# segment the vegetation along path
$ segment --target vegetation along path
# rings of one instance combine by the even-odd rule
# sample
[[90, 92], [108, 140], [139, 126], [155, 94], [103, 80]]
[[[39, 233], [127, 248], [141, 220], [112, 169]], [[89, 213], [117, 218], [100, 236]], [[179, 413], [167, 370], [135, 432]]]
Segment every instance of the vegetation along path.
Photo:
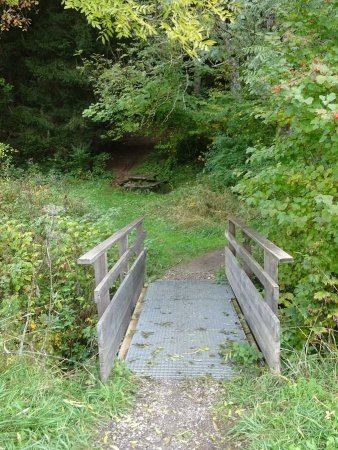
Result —
[[[192, 449], [206, 450], [230, 448], [224, 439], [224, 433], [212, 412], [211, 406], [215, 404], [219, 394], [219, 380], [232, 377], [233, 369], [229, 364], [224, 364], [220, 356], [220, 349], [227, 343], [246, 340], [231, 301], [233, 295], [230, 287], [226, 284], [217, 284], [209, 279], [215, 278], [215, 270], [220, 269], [214, 264], [221, 261], [222, 252], [213, 252], [188, 263], [182, 264], [167, 272], [165, 279], [151, 284], [146, 295], [141, 316], [133, 336], [126, 360], [127, 366], [141, 376], [135, 406], [132, 411], [111, 423], [100, 434], [100, 443], [104, 448], [125, 449]], [[175, 279], [180, 274], [185, 274], [189, 280]]]

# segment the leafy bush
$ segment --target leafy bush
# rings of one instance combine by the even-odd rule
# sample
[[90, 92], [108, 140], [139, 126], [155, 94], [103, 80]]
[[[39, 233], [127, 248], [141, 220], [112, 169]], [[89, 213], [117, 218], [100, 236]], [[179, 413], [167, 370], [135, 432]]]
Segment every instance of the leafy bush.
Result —
[[2, 220], [0, 224], [0, 252], [2, 261], [0, 272], [1, 315], [5, 318], [0, 324], [0, 332], [7, 337], [6, 345], [8, 349], [24, 349], [55, 354], [72, 359], [80, 360], [89, 356], [93, 349], [96, 312], [92, 299], [93, 277], [89, 271], [79, 267], [76, 262], [79, 256], [104, 238], [110, 235], [118, 210], [112, 209], [104, 213], [89, 213], [84, 205], [70, 200], [65, 189], [62, 185], [62, 179], [35, 175], [19, 180], [1, 180], [0, 210], [2, 214]]
[[338, 170], [337, 159], [338, 137], [338, 105], [335, 91], [338, 80], [338, 62], [335, 39], [338, 19], [332, 2], [311, 1], [281, 2], [283, 7], [278, 10], [279, 31], [265, 35], [262, 46], [251, 49], [252, 59], [256, 58], [256, 69], [247, 69], [246, 80], [252, 94], [259, 91], [260, 95], [253, 105], [254, 113], [264, 124], [276, 126], [276, 136], [269, 146], [257, 142], [250, 150], [249, 171], [236, 188], [249, 205], [258, 211], [262, 219], [261, 225], [270, 238], [296, 258], [293, 267], [282, 269], [286, 295], [282, 296], [283, 314], [289, 329], [284, 333], [285, 340], [294, 345], [300, 345], [306, 338], [313, 342], [322, 339], [333, 341], [338, 321], [338, 302], [337, 285], [338, 262], [337, 255], [338, 248], [337, 229], [338, 221], [337, 190]]
[[232, 361], [244, 366], [250, 366], [259, 362], [262, 361], [263, 357], [262, 353], [255, 347], [249, 343], [244, 343], [232, 342], [230, 346], [228, 340], [226, 343], [221, 345], [221, 349], [220, 354], [223, 359], [226, 360], [230, 359]]
[[242, 137], [234, 137], [234, 138], [224, 135], [220, 135], [215, 138], [211, 146], [210, 150], [206, 155], [205, 169], [209, 172], [210, 176], [209, 177], [213, 185], [217, 187], [228, 186], [234, 185], [238, 180], [239, 174], [244, 171], [247, 157], [246, 150], [248, 146], [248, 140]]

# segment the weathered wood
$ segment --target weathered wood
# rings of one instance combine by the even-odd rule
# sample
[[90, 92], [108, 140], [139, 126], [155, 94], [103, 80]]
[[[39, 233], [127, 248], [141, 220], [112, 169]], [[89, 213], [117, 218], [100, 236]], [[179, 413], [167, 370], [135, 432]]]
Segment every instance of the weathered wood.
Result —
[[113, 245], [121, 240], [125, 236], [141, 222], [143, 221], [143, 218], [139, 218], [134, 221], [125, 227], [118, 231], [85, 254], [78, 259], [78, 264], [91, 264], [95, 262], [100, 256], [108, 251]]
[[118, 355], [118, 359], [125, 360], [126, 357], [131, 344], [132, 339], [137, 327], [138, 322], [144, 305], [144, 299], [146, 291], [146, 288], [143, 288], [140, 296], [137, 302], [130, 322], [124, 338], [119, 350]]
[[236, 250], [235, 248], [230, 241], [230, 237], [231, 238], [235, 239], [236, 237], [236, 229], [235, 224], [231, 221], [229, 219], [228, 224], [229, 244], [229, 248], [234, 255], [236, 255]]
[[277, 372], [280, 372], [280, 323], [277, 317], [265, 303], [262, 297], [236, 259], [232, 252], [226, 247], [225, 255], [226, 274], [250, 328], [267, 362], [271, 368]]
[[[128, 248], [128, 234], [126, 234], [119, 242], [119, 254], [120, 258], [124, 255]], [[127, 262], [124, 270], [121, 270], [120, 277], [121, 282], [122, 282], [125, 276], [125, 270], [127, 273], [128, 269], [128, 262]]]
[[157, 189], [161, 187], [163, 183], [159, 181], [155, 181], [151, 182], [152, 181], [146, 181], [138, 182], [134, 181], [134, 182], [131, 181], [126, 183], [122, 186], [126, 189], [133, 190], [153, 190]]
[[[240, 220], [230, 215], [229, 220], [229, 225], [236, 226], [240, 228], [248, 237], [252, 239], [262, 248], [267, 252], [273, 256], [280, 262], [289, 263], [293, 262], [293, 257], [291, 256], [283, 250], [278, 247], [273, 243], [263, 236], [248, 226]], [[229, 232], [233, 235], [232, 231]]]
[[99, 348], [100, 370], [102, 381], [106, 381], [108, 378], [122, 339], [128, 327], [136, 302], [139, 297], [143, 287], [146, 267], [146, 251], [142, 251], [134, 263], [129, 272], [114, 296], [110, 304], [97, 324], [97, 328]]
[[[270, 253], [264, 252], [264, 269], [269, 275], [277, 284], [278, 281], [278, 260], [272, 255]], [[266, 286], [265, 295], [265, 299], [267, 303], [275, 314], [279, 313], [278, 312], [278, 298], [276, 298], [275, 294], [271, 286]]]
[[126, 269], [131, 258], [135, 255], [140, 254], [143, 249], [144, 245], [144, 239], [146, 235], [146, 232], [142, 232], [137, 238], [134, 244], [127, 250], [125, 252], [101, 281], [96, 287], [94, 291], [94, 298], [97, 304], [101, 303], [101, 299], [106, 297], [107, 291], [109, 296], [109, 291], [117, 279]]
[[262, 268], [258, 262], [254, 260], [253, 256], [233, 238], [228, 234], [230, 233], [225, 232], [225, 235], [232, 247], [235, 249], [236, 255], [242, 258], [246, 265], [250, 270], [250, 272], [254, 273], [264, 287], [264, 288], [269, 290], [273, 295], [273, 299], [278, 302], [279, 294], [279, 287], [276, 281]]
[[[244, 238], [243, 249], [248, 253], [246, 254], [251, 254], [252, 250], [249, 238], [245, 236]], [[244, 267], [243, 265], [244, 270], [249, 277], [251, 277], [253, 273], [249, 265], [244, 261]]]
[[127, 179], [127, 180], [142, 181], [157, 181], [158, 175], [157, 173], [150, 173], [148, 174], [141, 174], [129, 175]]
[[[105, 278], [108, 270], [107, 258], [107, 254], [103, 253], [99, 258], [95, 260], [94, 264], [95, 282], [95, 286], [99, 285], [101, 281]], [[108, 306], [110, 302], [109, 291], [108, 291], [102, 295], [97, 303], [97, 309], [99, 319], [101, 317]]]

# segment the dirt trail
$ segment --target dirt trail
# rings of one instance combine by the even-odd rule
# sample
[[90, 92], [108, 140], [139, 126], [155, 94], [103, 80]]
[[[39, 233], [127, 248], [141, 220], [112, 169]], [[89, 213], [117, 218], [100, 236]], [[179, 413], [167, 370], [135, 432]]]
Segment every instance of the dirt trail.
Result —
[[206, 380], [172, 381], [154, 380], [142, 378], [138, 388], [138, 393], [133, 411], [108, 424], [105, 429], [100, 431], [100, 437], [99, 444], [102, 449], [125, 450], [230, 450], [241, 447], [233, 446], [225, 439], [225, 431], [212, 412], [212, 406], [218, 399], [219, 384], [211, 379]]
[[163, 279], [186, 280], [192, 279], [199, 280], [207, 279], [212, 280], [216, 278], [218, 273], [224, 266], [224, 249], [212, 251], [207, 253], [188, 262], [183, 263], [176, 266], [168, 270], [163, 277]]
[[[219, 399], [220, 383], [210, 378], [202, 379], [192, 379], [181, 381], [156, 380], [148, 378], [139, 379], [138, 393], [132, 411], [109, 423], [99, 433], [98, 443], [102, 449], [125, 450], [230, 450], [242, 448], [239, 442], [235, 446], [227, 441], [224, 424], [218, 422], [212, 407]], [[169, 270], [163, 278], [168, 279], [214, 279], [223, 263], [224, 250], [217, 250], [206, 254], [189, 262], [177, 266]]]
[[142, 163], [147, 156], [154, 150], [154, 144], [150, 139], [142, 138], [131, 138], [123, 142], [117, 142], [112, 145], [110, 149], [111, 159], [108, 165], [109, 169], [113, 171], [115, 176], [114, 180], [114, 184], [118, 185], [128, 174], [134, 167]]

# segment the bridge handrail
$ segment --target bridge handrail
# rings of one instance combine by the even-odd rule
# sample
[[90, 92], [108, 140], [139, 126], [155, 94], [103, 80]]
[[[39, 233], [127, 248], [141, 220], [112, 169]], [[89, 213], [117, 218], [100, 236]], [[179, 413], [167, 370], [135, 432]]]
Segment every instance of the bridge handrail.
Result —
[[[95, 276], [94, 298], [97, 306], [98, 316], [97, 330], [101, 379], [106, 382], [111, 371], [117, 351], [129, 324], [134, 308], [143, 288], [146, 274], [146, 251], [144, 244], [146, 233], [143, 229], [143, 218], [139, 218], [115, 233], [78, 259], [78, 264], [89, 265], [93, 264]], [[119, 258], [109, 271], [108, 264], [107, 251], [115, 244], [119, 245]], [[119, 277], [120, 283], [112, 293], [110, 291]], [[129, 236], [136, 229], [136, 235], [132, 243]]]
[[285, 263], [289, 263], [293, 262], [293, 257], [277, 246], [272, 242], [262, 235], [255, 230], [247, 226], [244, 222], [237, 218], [233, 216], [228, 216], [229, 224], [230, 224], [241, 229], [245, 235], [253, 240], [266, 252], [270, 254], [280, 262]]
[[135, 220], [120, 230], [115, 233], [82, 256], [78, 259], [78, 263], [83, 265], [92, 264], [112, 247], [116, 243], [124, 239], [133, 229], [143, 224], [143, 217]]
[[[279, 297], [278, 274], [278, 267], [279, 263], [292, 263], [294, 258], [265, 237], [253, 229], [249, 227], [242, 221], [231, 215], [228, 218], [228, 229], [225, 234], [229, 242], [229, 249], [233, 254], [241, 257], [244, 262], [244, 269], [249, 278], [253, 272], [265, 288], [265, 301], [274, 313], [278, 315], [278, 301]], [[250, 239], [254, 241], [257, 245], [263, 249], [264, 253], [264, 268], [252, 257]], [[243, 246], [236, 239], [236, 231], [238, 227], [243, 232], [245, 239]]]
[[[238, 219], [233, 216], [228, 216], [228, 230], [224, 232], [229, 243], [225, 250], [226, 275], [240, 305], [247, 322], [257, 342], [269, 365], [275, 371], [280, 372], [280, 323], [278, 317], [279, 288], [278, 281], [278, 269], [279, 263], [293, 263], [293, 257]], [[264, 264], [263, 266], [252, 256], [252, 246], [253, 242], [263, 249], [264, 255]], [[252, 281], [253, 273], [264, 287], [265, 294], [263, 299], [260, 291]], [[242, 244], [235, 236], [238, 229], [242, 231], [244, 240]]]

